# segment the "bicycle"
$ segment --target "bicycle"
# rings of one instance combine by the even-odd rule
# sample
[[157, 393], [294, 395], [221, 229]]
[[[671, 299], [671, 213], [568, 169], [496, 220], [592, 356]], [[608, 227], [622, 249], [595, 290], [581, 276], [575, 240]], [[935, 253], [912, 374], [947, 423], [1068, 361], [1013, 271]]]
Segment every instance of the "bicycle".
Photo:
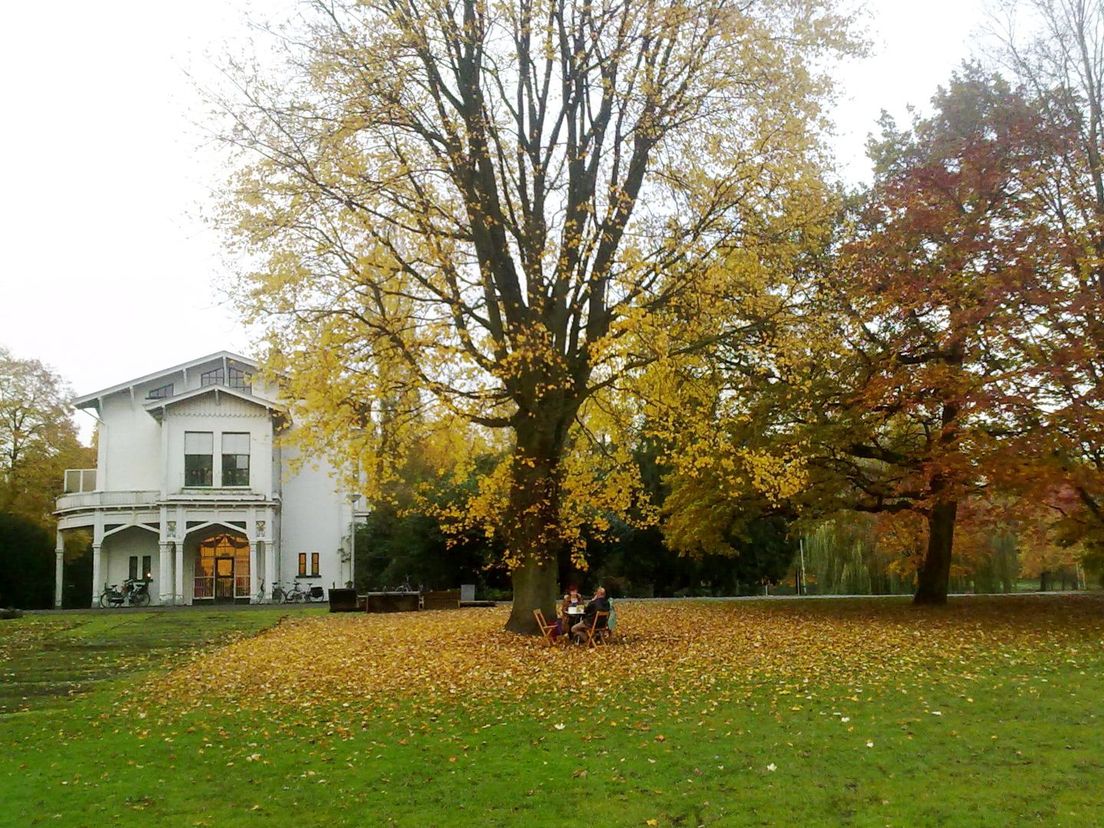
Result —
[[291, 590], [283, 590], [283, 603], [298, 603], [305, 600], [306, 593], [304, 593], [298, 581], [294, 581]]
[[291, 591], [285, 593], [284, 602], [289, 603], [308, 603], [325, 600], [325, 590], [320, 586], [310, 586], [308, 590], [303, 590], [299, 582], [295, 580]]
[[271, 600], [275, 603], [281, 603], [288, 602], [287, 592], [284, 588], [280, 586], [279, 582], [274, 582], [272, 588]]
[[128, 579], [124, 581], [122, 589], [113, 584], [109, 586], [105, 584], [104, 591], [100, 594], [98, 603], [101, 608], [113, 607], [120, 608], [125, 605], [133, 607], [144, 607], [150, 604], [149, 582], [143, 579]]

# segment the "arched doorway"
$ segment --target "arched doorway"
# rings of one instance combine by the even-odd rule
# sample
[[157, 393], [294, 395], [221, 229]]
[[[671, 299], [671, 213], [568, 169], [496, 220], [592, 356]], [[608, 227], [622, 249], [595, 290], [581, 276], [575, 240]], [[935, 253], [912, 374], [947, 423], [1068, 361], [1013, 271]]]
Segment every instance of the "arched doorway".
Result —
[[196, 559], [193, 600], [231, 603], [238, 599], [248, 601], [250, 596], [250, 550], [247, 538], [223, 533], [201, 541], [197, 550]]

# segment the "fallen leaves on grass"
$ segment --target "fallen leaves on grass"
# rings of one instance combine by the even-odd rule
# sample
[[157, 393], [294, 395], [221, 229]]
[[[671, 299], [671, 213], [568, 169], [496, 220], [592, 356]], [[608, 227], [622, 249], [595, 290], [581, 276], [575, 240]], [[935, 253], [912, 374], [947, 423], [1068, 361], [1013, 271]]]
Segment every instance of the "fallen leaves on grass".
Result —
[[392, 717], [412, 730], [431, 729], [439, 718], [493, 705], [500, 719], [524, 702], [525, 715], [548, 720], [550, 734], [562, 730], [581, 698], [587, 710], [573, 719], [648, 731], [658, 710], [677, 719], [706, 716], [720, 705], [745, 700], [765, 689], [773, 712], [796, 710], [830, 686], [835, 699], [858, 710], [872, 689], [912, 692], [920, 679], [940, 676], [951, 681], [968, 681], [990, 663], [1032, 665], [1025, 675], [1035, 676], [1047, 664], [1039, 656], [1070, 661], [1086, 646], [1099, 646], [1104, 624], [1100, 599], [1045, 600], [1017, 599], [961, 601], [943, 610], [918, 610], [901, 601], [805, 602], [619, 602], [619, 641], [598, 649], [544, 647], [542, 640], [504, 632], [507, 609], [472, 609], [391, 615], [331, 615], [289, 620], [272, 629], [200, 655], [194, 661], [130, 693], [126, 708], [135, 713], [150, 697], [166, 703], [159, 713], [217, 706], [298, 713], [291, 718], [332, 722], [331, 737], [350, 738], [356, 721], [350, 709], [365, 717]]

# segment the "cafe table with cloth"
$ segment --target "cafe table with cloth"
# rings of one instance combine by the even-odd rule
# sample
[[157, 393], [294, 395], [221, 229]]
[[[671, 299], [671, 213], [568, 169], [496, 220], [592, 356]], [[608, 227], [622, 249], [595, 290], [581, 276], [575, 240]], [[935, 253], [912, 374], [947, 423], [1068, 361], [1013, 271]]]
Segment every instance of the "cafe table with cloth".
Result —
[[564, 610], [564, 615], [563, 619], [564, 627], [564, 633], [567, 637], [571, 635], [571, 628], [576, 624], [583, 619], [585, 612], [585, 607], [581, 602], [580, 604], [567, 606]]

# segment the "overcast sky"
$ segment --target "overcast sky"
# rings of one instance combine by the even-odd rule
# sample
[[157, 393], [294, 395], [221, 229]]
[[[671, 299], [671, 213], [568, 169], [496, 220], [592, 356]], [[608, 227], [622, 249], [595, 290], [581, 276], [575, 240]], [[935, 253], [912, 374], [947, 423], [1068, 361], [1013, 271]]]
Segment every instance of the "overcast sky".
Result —
[[[248, 40], [246, 19], [293, 6], [292, 0], [190, 0], [186, 3], [117, 0], [6, 4], [0, 16], [0, 90], [6, 114], [0, 136], [0, 155], [5, 165], [0, 211], [0, 343], [21, 358], [39, 358], [60, 373], [77, 393], [86, 393], [217, 350], [250, 351], [250, 343], [231, 309], [223, 305], [217, 285], [225, 276], [218, 238], [201, 220], [223, 175], [218, 154], [194, 125], [204, 114], [188, 74], [206, 74], [219, 54]], [[925, 106], [935, 90], [971, 52], [985, 18], [985, 0], [869, 0], [867, 8], [873, 56], [840, 67], [841, 102], [834, 116], [838, 125], [837, 152], [849, 180], [869, 177], [862, 146], [882, 108], [903, 119], [908, 103]]]

